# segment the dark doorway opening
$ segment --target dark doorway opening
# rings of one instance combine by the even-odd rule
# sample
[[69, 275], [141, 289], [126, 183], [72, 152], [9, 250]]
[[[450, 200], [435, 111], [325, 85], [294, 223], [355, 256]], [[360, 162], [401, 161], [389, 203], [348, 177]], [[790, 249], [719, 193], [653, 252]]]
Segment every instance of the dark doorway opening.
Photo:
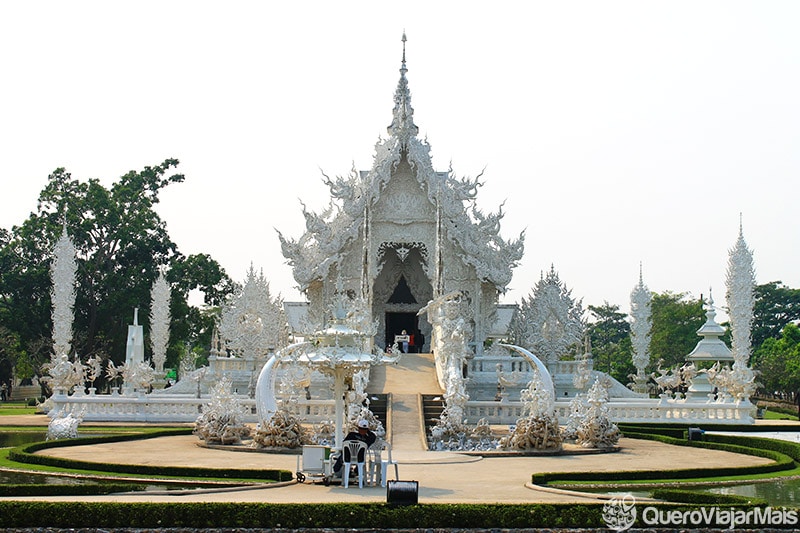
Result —
[[[418, 318], [416, 313], [398, 312], [387, 312], [385, 318], [386, 327], [385, 336], [386, 342], [390, 345], [394, 343], [395, 335], [401, 335], [404, 329], [410, 335], [416, 334], [418, 326]], [[409, 349], [410, 352], [418, 351], [418, 346], [410, 346]]]

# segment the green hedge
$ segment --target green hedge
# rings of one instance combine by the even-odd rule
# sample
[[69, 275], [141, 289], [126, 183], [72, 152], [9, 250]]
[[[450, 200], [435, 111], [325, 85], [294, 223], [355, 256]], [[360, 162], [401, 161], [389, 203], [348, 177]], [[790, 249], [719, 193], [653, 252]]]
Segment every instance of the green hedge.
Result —
[[713, 435], [706, 434], [703, 441], [690, 441], [652, 433], [636, 433], [630, 430], [626, 433], [626, 437], [648, 439], [675, 445], [721, 450], [768, 458], [774, 461], [763, 465], [731, 467], [689, 468], [653, 471], [649, 470], [635, 471], [591, 472], [554, 472], [536, 473], [532, 475], [532, 482], [540, 485], [549, 483], [573, 481], [607, 483], [618, 481], [644, 481], [656, 483], [660, 480], [754, 475], [789, 470], [796, 467], [795, 459], [800, 457], [800, 446], [794, 443], [754, 437]]
[[[289, 504], [250, 503], [145, 503], [0, 501], [0, 513], [3, 528], [104, 528], [224, 528], [231, 531], [244, 528], [312, 529], [360, 528], [375, 531], [379, 530], [464, 528], [473, 529], [503, 529], [588, 528], [608, 530], [602, 518], [603, 504], [431, 504], [404, 506], [393, 506], [381, 503]], [[670, 512], [698, 511], [698, 505], [648, 504], [653, 507]], [[749, 511], [753, 506], [731, 504], [725, 507]], [[651, 527], [638, 521], [636, 527]]]
[[85, 470], [159, 477], [209, 478], [222, 479], [244, 479], [273, 482], [288, 481], [292, 480], [292, 473], [286, 470], [274, 469], [232, 469], [193, 467], [160, 466], [129, 464], [100, 463], [75, 460], [44, 455], [35, 455], [36, 451], [59, 447], [137, 440], [168, 436], [191, 434], [191, 429], [172, 429], [143, 434], [133, 434], [65, 439], [23, 445], [9, 450], [8, 456], [10, 460], [28, 464], [36, 464], [73, 470]]
[[[169, 503], [45, 502], [0, 501], [0, 512], [4, 528], [34, 527], [65, 528], [215, 528], [366, 528], [370, 530], [418, 528], [606, 528], [602, 518], [603, 504], [434, 504], [403, 506], [392, 506], [384, 503], [288, 504], [246, 503]], [[664, 507], [654, 503], [655, 508], [684, 509], [679, 506]]]
[[137, 484], [111, 483], [85, 483], [83, 484], [14, 484], [0, 485], [0, 497], [45, 496], [78, 495], [96, 495], [126, 492], [141, 491], [145, 490], [145, 486]]

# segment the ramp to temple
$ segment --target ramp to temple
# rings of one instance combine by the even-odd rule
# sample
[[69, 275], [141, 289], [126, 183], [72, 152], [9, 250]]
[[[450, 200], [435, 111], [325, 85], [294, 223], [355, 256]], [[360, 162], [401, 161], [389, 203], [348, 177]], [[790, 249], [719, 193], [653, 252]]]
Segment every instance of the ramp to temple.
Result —
[[435, 365], [432, 354], [407, 353], [403, 355], [398, 363], [390, 365], [372, 367], [367, 393], [390, 394], [391, 400], [389, 407], [390, 418], [387, 422], [391, 443], [394, 449], [407, 450], [422, 450], [425, 439], [421, 407], [421, 394], [443, 394], [436, 377]]

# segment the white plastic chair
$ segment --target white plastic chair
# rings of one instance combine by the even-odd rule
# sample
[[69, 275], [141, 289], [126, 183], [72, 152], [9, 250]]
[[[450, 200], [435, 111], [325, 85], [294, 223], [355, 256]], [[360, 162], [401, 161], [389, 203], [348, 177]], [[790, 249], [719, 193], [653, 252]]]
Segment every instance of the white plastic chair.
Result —
[[[391, 444], [382, 440], [373, 444], [373, 447], [378, 447], [377, 455], [377, 459], [380, 463], [380, 474], [381, 486], [385, 487], [387, 483], [387, 470], [390, 465], [394, 465], [395, 476], [395, 480], [399, 479], [398, 462], [392, 459], [392, 451]], [[381, 451], [386, 448], [387, 454], [387, 458], [383, 459]], [[377, 468], [377, 463], [374, 467]]]
[[354, 440], [349, 440], [343, 442], [343, 467], [342, 474], [344, 487], [348, 489], [349, 483], [349, 476], [351, 464], [356, 463], [358, 474], [359, 488], [363, 488], [364, 480], [364, 470], [367, 452], [367, 447], [366, 442]]
[[382, 479], [380, 475], [381, 473], [381, 456], [385, 441], [378, 439], [368, 448], [369, 461], [367, 467], [367, 484], [373, 486], [374, 486]]

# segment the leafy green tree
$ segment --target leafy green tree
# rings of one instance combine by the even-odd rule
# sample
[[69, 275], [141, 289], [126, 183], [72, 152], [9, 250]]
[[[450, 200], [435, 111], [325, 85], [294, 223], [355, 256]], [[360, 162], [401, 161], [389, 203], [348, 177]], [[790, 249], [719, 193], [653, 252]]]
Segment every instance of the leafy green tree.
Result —
[[208, 256], [184, 258], [169, 237], [165, 223], [154, 209], [160, 192], [170, 184], [183, 182], [183, 175], [171, 172], [178, 164], [178, 160], [168, 159], [159, 165], [129, 172], [107, 188], [96, 179], [82, 181], [74, 179], [63, 169], [56, 169], [40, 194], [36, 211], [23, 223], [0, 235], [2, 247], [0, 251], [0, 324], [17, 334], [28, 365], [39, 374], [42, 364], [49, 360], [51, 351], [50, 282], [49, 266], [54, 245], [65, 224], [76, 247], [78, 264], [73, 349], [83, 358], [98, 356], [119, 362], [124, 359], [127, 327], [131, 322], [134, 308], [139, 308], [141, 323], [146, 324], [149, 315], [150, 289], [159, 269], [171, 265], [177, 272], [167, 277], [174, 283], [172, 316], [179, 322], [171, 339], [171, 344], [191, 342], [190, 330], [203, 328], [186, 325], [200, 315], [186, 303], [187, 292], [196, 288], [209, 291], [208, 301], [218, 300], [230, 284], [223, 270]]
[[619, 311], [619, 306], [610, 304], [606, 301], [602, 306], [587, 306], [592, 318], [589, 324], [588, 331], [591, 339], [595, 370], [605, 371], [623, 384], [627, 384], [629, 380], [628, 376], [636, 371], [632, 361], [632, 347], [630, 335], [631, 330], [626, 314]]
[[[167, 275], [167, 279], [173, 289], [170, 306], [172, 317], [170, 333], [171, 342], [167, 352], [166, 367], [178, 368], [180, 355], [185, 349], [180, 343], [185, 342], [191, 347], [200, 346], [204, 348], [210, 346], [212, 334], [221, 305], [227, 296], [235, 291], [236, 285], [226, 274], [219, 264], [207, 254], [196, 254], [185, 258], [181, 257], [173, 261], [172, 266]], [[205, 308], [199, 308], [189, 304], [189, 294], [196, 290], [202, 291]]]
[[800, 391], [800, 327], [793, 323], [789, 323], [783, 329], [779, 338], [768, 337], [753, 353], [754, 367], [759, 373], [759, 380], [762, 390], [769, 395], [777, 395], [785, 397], [795, 397]]
[[752, 345], [757, 348], [768, 338], [778, 338], [786, 325], [792, 322], [800, 320], [800, 289], [791, 289], [778, 280], [756, 286], [755, 293], [754, 321], [752, 331]]
[[652, 321], [650, 346], [651, 360], [655, 362], [663, 359], [663, 367], [681, 366], [685, 361], [685, 357], [693, 350], [699, 340], [697, 331], [705, 321], [701, 300], [694, 300], [684, 293], [673, 293], [668, 291], [661, 294], [654, 293], [651, 302], [651, 321]]

